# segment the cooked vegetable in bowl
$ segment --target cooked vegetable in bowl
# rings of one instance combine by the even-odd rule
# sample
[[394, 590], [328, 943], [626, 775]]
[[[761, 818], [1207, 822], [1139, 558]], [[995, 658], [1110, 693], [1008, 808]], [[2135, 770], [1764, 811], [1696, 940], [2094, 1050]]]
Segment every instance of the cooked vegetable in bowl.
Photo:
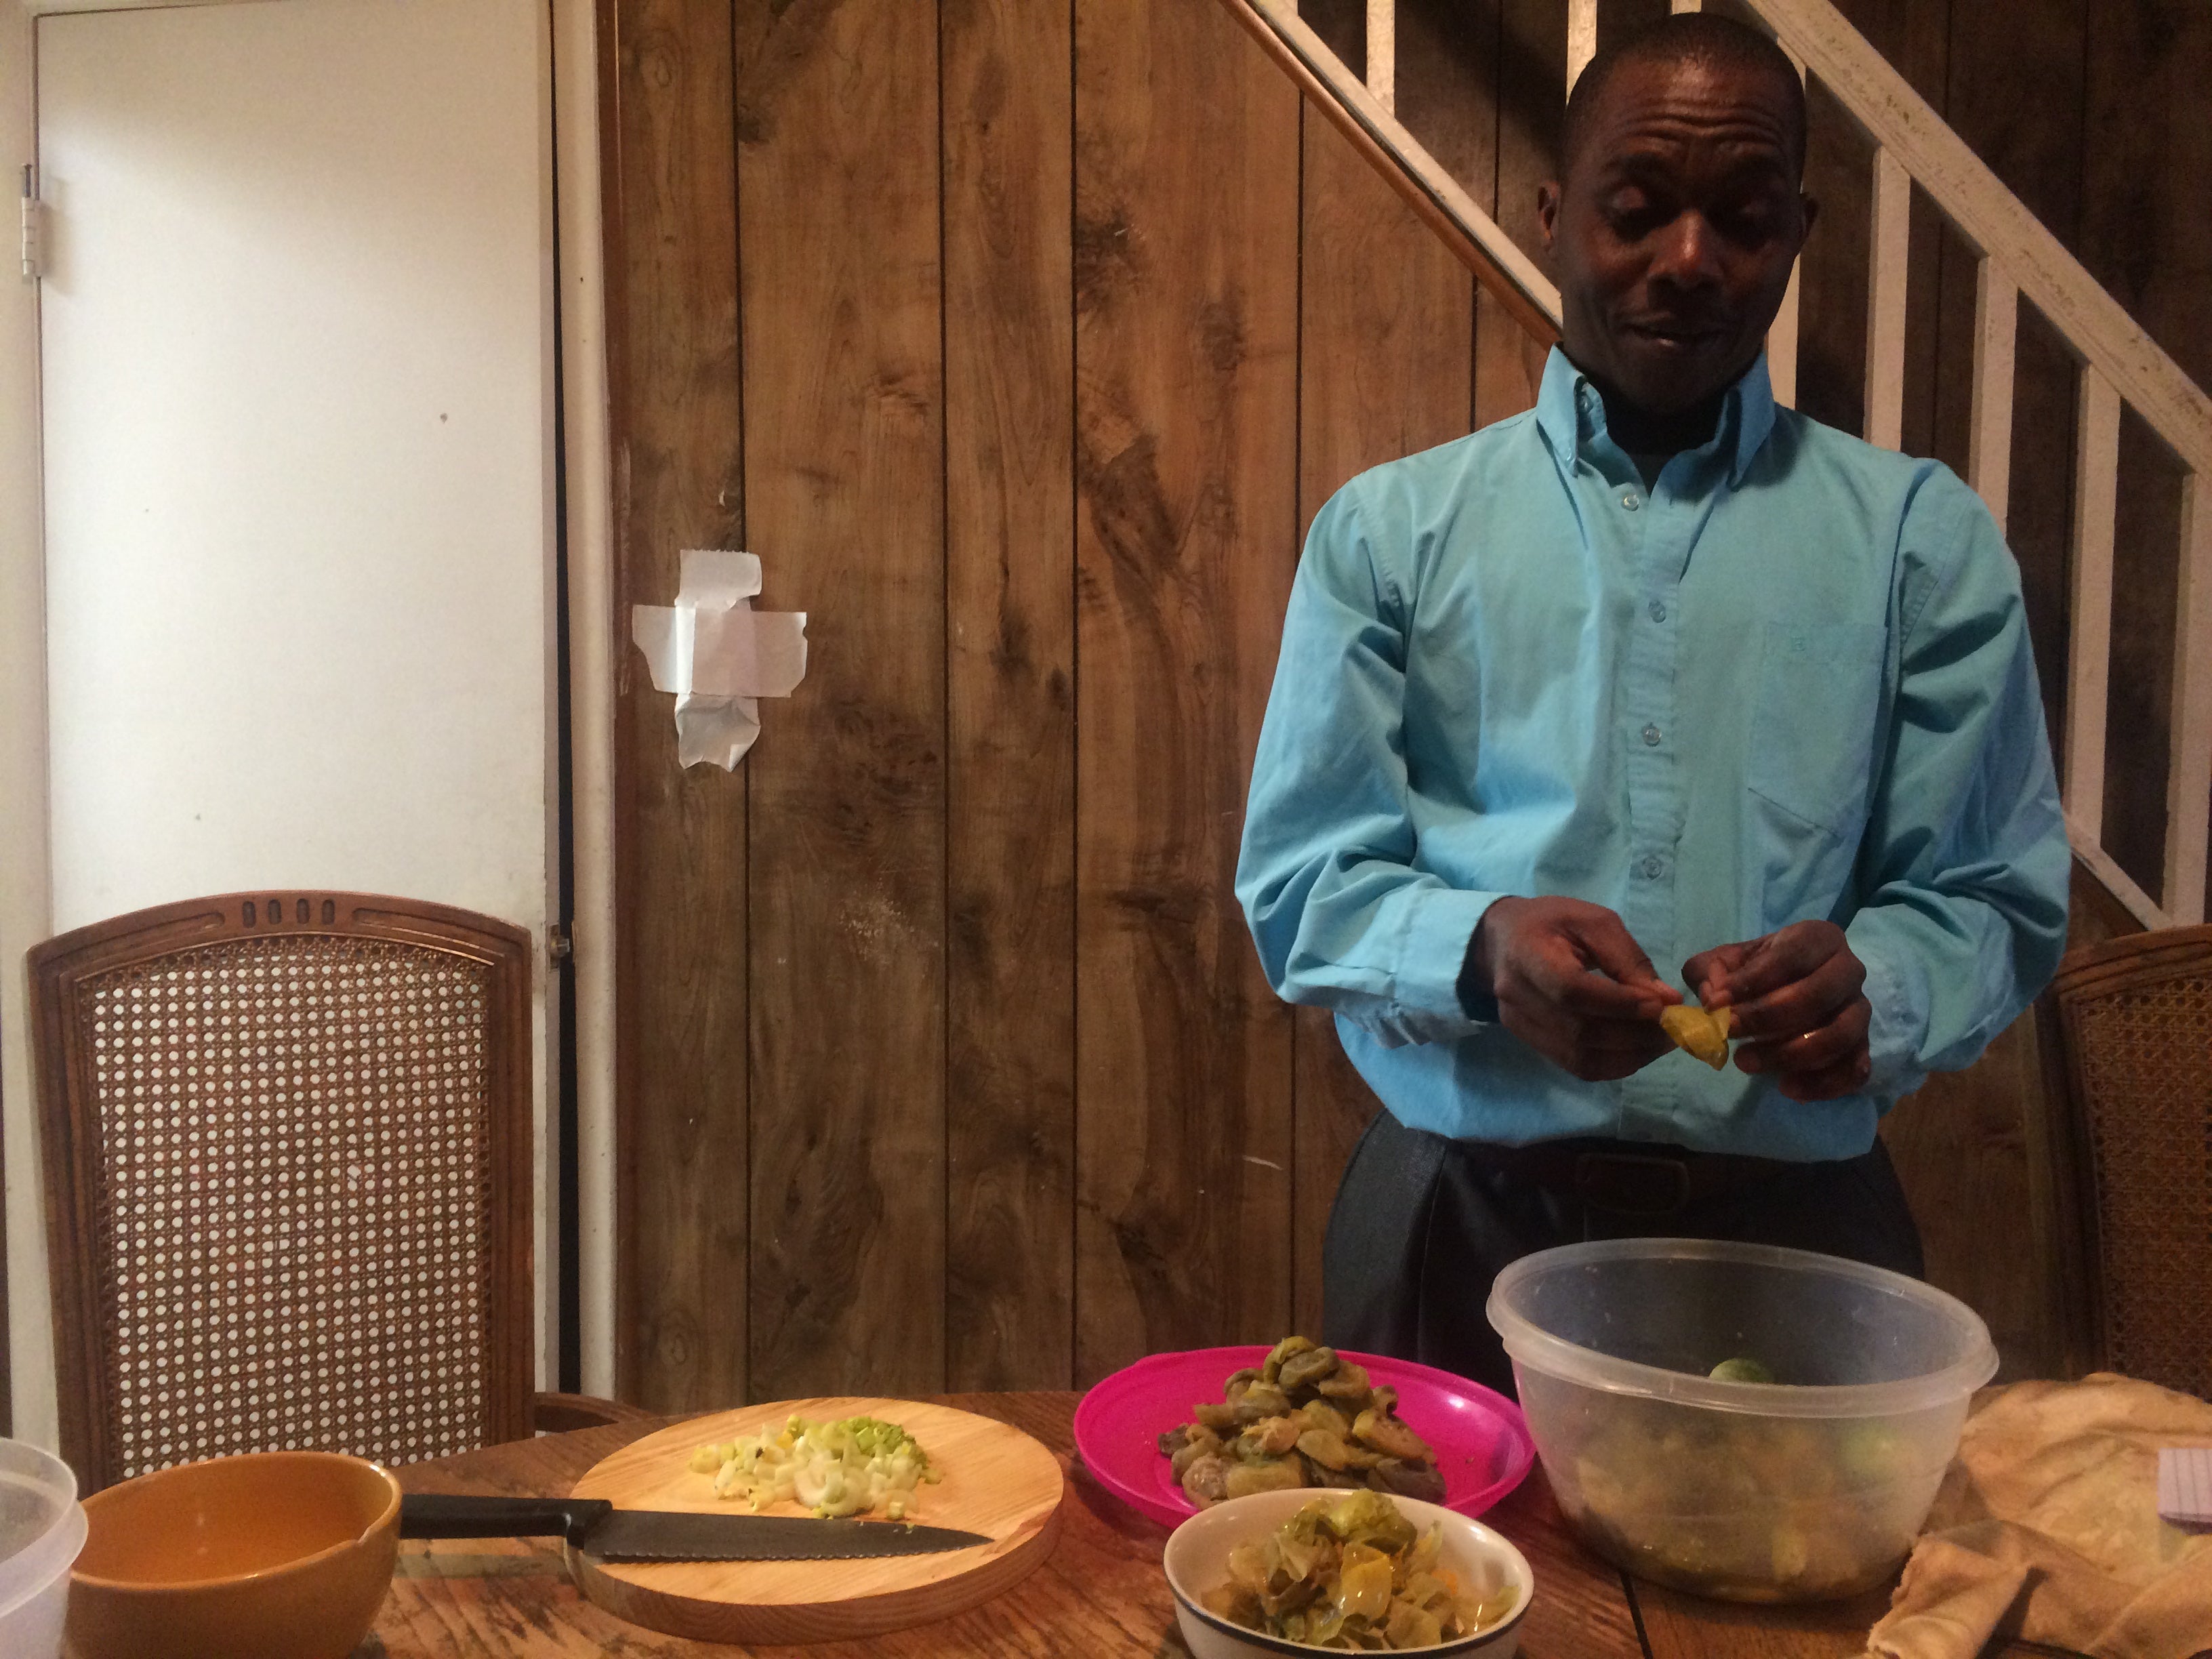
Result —
[[1372, 1383], [1364, 1368], [1300, 1335], [1278, 1342], [1260, 1367], [1237, 1370], [1224, 1382], [1224, 1401], [1194, 1405], [1193, 1420], [1162, 1433], [1158, 1444], [1186, 1493], [1199, 1508], [1261, 1492], [1310, 1487], [1364, 1488], [1439, 1502], [1446, 1489], [1430, 1445], [1396, 1416], [1396, 1390]]
[[1164, 1560], [1186, 1641], [1198, 1657], [1305, 1650], [1509, 1656], [1517, 1643], [1517, 1624], [1534, 1588], [1526, 1562], [1508, 1541], [1481, 1523], [1437, 1506], [1370, 1491], [1338, 1493], [1282, 1491], [1224, 1502], [1183, 1523], [1169, 1541]]

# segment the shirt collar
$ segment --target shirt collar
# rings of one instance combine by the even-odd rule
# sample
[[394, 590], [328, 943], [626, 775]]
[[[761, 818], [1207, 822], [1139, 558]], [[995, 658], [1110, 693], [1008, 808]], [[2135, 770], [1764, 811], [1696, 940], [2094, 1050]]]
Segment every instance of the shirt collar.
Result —
[[[1584, 442], [1604, 430], [1603, 403], [1595, 387], [1556, 345], [1549, 354], [1536, 405], [1536, 421], [1564, 472], [1572, 477]], [[1725, 394], [1717, 434], [1707, 448], [1729, 455], [1730, 486], [1738, 486], [1773, 428], [1775, 405], [1764, 350]]]

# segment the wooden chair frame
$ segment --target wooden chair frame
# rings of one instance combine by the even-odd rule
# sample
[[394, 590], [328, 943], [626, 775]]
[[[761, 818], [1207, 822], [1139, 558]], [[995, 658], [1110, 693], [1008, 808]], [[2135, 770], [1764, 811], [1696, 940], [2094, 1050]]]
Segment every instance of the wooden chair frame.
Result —
[[[491, 1197], [484, 1413], [489, 1441], [526, 1437], [534, 1428], [530, 1012], [532, 940], [520, 927], [448, 906], [357, 893], [288, 890], [235, 894], [162, 906], [103, 921], [48, 940], [28, 952], [52, 1279], [62, 1451], [90, 1491], [118, 1479], [120, 1451], [108, 1431], [118, 1389], [108, 1359], [115, 1352], [117, 1310], [103, 1303], [94, 1219], [100, 1213], [100, 1139], [80, 991], [88, 979], [228, 940], [306, 934], [396, 941], [481, 963], [489, 969], [488, 1048]], [[629, 1413], [610, 1403], [549, 1395], [545, 1413], [567, 1427]]]
[[2031, 1169], [2050, 1182], [2038, 1206], [2051, 1218], [2052, 1246], [2063, 1310], [2062, 1364], [2066, 1375], [2077, 1376], [2108, 1367], [2096, 1172], [2086, 1116], [2087, 1086], [2077, 1036], [2081, 1006], [2118, 990], [2138, 988], [2185, 974], [2203, 974], [2212, 946], [2212, 924], [2131, 934], [2069, 952], [2036, 1008], [2039, 1044], [2044, 1070], [2045, 1111], [2028, 1114]]

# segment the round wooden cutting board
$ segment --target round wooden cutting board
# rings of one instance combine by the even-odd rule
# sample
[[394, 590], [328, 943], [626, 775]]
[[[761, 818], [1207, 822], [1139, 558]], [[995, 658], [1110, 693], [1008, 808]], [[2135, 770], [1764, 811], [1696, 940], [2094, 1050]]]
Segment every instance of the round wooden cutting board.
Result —
[[[863, 1638], [955, 1614], [1006, 1591], [1043, 1562], [1057, 1535], [1064, 1484], [1058, 1460], [1045, 1446], [1011, 1426], [951, 1407], [878, 1398], [818, 1398], [761, 1405], [685, 1421], [634, 1443], [591, 1468], [576, 1484], [574, 1495], [609, 1499], [619, 1508], [744, 1514], [747, 1506], [715, 1498], [711, 1477], [690, 1472], [687, 1462], [698, 1446], [780, 1427], [793, 1413], [818, 1421], [864, 1415], [897, 1424], [917, 1438], [943, 1479], [920, 1487], [915, 1522], [984, 1533], [994, 1543], [933, 1554], [851, 1560], [609, 1565], [568, 1550], [569, 1569], [585, 1596], [620, 1619], [663, 1632], [702, 1641], [793, 1643]], [[764, 1505], [762, 1514], [805, 1514], [796, 1504]]]

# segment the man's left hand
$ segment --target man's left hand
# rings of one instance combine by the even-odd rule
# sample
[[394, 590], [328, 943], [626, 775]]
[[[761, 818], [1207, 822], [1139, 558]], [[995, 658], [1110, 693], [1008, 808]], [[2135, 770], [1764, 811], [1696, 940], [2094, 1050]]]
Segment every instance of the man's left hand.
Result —
[[1735, 1063], [1742, 1072], [1776, 1074], [1781, 1092], [1793, 1100], [1809, 1102], [1841, 1097], [1863, 1088], [1872, 1071], [1869, 1039], [1872, 1009], [1863, 991], [1866, 969], [1851, 951], [1842, 929], [1824, 920], [1793, 924], [1763, 938], [1705, 951], [1684, 964], [1684, 977], [1708, 1009], [1733, 1008], [1731, 1036], [1744, 1039], [1735, 1050]]

